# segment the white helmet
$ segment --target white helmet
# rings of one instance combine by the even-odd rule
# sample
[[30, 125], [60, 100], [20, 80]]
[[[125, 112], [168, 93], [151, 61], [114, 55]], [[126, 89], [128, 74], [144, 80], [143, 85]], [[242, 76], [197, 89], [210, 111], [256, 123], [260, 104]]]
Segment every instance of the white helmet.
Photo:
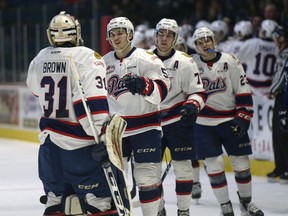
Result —
[[175, 33], [175, 40], [174, 44], [176, 41], [178, 36], [179, 28], [177, 22], [175, 21], [177, 20], [164, 18], [162, 19], [157, 23], [155, 31], [156, 33], [160, 31], [160, 29], [165, 29], [163, 30], [171, 31]]
[[204, 27], [210, 28], [210, 23], [208, 21], [204, 20], [199, 20], [195, 25], [195, 29], [196, 29]]
[[210, 28], [214, 33], [223, 32], [224, 35], [227, 36], [229, 31], [228, 25], [223, 21], [221, 20], [216, 20], [212, 22], [210, 26]]
[[177, 49], [176, 46], [181, 46], [182, 44], [185, 50], [184, 52], [187, 52], [188, 50], [187, 45], [185, 39], [181, 36], [179, 35], [175, 44], [175, 49]]
[[145, 41], [145, 35], [144, 33], [139, 31], [135, 31], [135, 32], [132, 42], [132, 46], [133, 46], [137, 47], [139, 43]]
[[214, 48], [215, 50], [216, 46], [215, 37], [213, 32], [208, 28], [206, 27], [201, 27], [203, 28], [196, 29], [192, 37], [193, 44], [194, 48], [198, 51], [196, 44], [196, 42], [198, 39], [211, 37], [213, 42]]
[[134, 32], [134, 27], [132, 23], [128, 18], [124, 17], [119, 17], [111, 19], [107, 26], [107, 31], [106, 36], [108, 40], [109, 38], [109, 34], [112, 29], [118, 28], [122, 28], [126, 29], [128, 35], [130, 32], [133, 36]]
[[262, 20], [260, 32], [259, 35], [259, 37], [264, 38], [270, 38], [271, 40], [272, 36], [272, 33], [274, 29], [278, 26], [277, 22], [274, 21], [269, 19], [267, 19], [263, 21]]
[[238, 40], [242, 40], [253, 35], [253, 26], [251, 22], [249, 21], [240, 21], [236, 23], [233, 30], [234, 30], [234, 33], [237, 39]]
[[184, 39], [188, 39], [187, 38], [192, 36], [194, 29], [192, 25], [188, 24], [185, 24], [179, 27], [179, 35], [183, 37]]
[[61, 11], [59, 14], [52, 18], [52, 19], [47, 30], [47, 35], [49, 42], [52, 46], [59, 46], [66, 42], [68, 42], [75, 46], [82, 45], [83, 41], [81, 37], [81, 30], [80, 23], [72, 16], [64, 11]]
[[144, 33], [148, 28], [149, 27], [145, 24], [140, 24], [136, 26], [135, 31], [136, 33], [137, 31], [140, 32]]

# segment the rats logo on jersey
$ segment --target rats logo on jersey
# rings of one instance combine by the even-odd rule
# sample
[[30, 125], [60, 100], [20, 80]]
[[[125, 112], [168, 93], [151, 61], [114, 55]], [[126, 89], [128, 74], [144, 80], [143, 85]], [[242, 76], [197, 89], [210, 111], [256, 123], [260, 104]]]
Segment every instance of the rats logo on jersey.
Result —
[[202, 79], [204, 90], [205, 88], [206, 92], [208, 95], [209, 96], [210, 94], [222, 92], [226, 90], [227, 89], [226, 78], [227, 77], [217, 77], [217, 79], [215, 80], [210, 80], [209, 78], [205, 77], [202, 78]]
[[117, 99], [120, 95], [128, 91], [128, 90], [125, 86], [125, 84], [123, 80], [116, 74], [114, 75], [112, 75], [107, 81], [107, 88], [108, 94]]

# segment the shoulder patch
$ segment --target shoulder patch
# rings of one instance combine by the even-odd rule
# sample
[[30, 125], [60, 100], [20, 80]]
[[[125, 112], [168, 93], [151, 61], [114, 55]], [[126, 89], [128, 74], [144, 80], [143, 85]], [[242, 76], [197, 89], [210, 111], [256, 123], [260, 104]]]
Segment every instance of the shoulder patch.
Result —
[[99, 53], [95, 52], [94, 51], [94, 55], [97, 59], [101, 59], [102, 57]]
[[154, 55], [154, 53], [148, 50], [146, 50], [146, 54], [147, 53], [151, 55]]
[[186, 57], [190, 58], [192, 57], [188, 54], [184, 52], [180, 53]]

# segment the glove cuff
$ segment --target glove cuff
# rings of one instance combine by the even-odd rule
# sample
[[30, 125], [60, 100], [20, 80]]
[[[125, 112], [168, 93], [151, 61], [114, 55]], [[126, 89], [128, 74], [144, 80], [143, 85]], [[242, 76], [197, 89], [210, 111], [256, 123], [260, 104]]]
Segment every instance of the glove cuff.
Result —
[[150, 96], [154, 89], [154, 86], [152, 80], [151, 81], [148, 77], [142, 76], [144, 77], [140, 77], [144, 80], [145, 84], [145, 87], [143, 91], [144, 94]]
[[199, 114], [200, 110], [200, 105], [198, 101], [193, 99], [190, 99], [186, 101], [183, 105], [190, 104], [192, 104], [196, 106]]
[[253, 110], [247, 110], [242, 109], [237, 111], [236, 112], [236, 117], [240, 118], [246, 121], [251, 121], [251, 120], [253, 116]]

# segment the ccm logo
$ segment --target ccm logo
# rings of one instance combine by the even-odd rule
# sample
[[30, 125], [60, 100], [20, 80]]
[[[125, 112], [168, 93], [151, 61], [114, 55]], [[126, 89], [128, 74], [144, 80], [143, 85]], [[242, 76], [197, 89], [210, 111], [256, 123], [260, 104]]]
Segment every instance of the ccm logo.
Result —
[[137, 153], [144, 153], [155, 152], [156, 150], [156, 148], [148, 148], [144, 149], [139, 149], [138, 148]]

